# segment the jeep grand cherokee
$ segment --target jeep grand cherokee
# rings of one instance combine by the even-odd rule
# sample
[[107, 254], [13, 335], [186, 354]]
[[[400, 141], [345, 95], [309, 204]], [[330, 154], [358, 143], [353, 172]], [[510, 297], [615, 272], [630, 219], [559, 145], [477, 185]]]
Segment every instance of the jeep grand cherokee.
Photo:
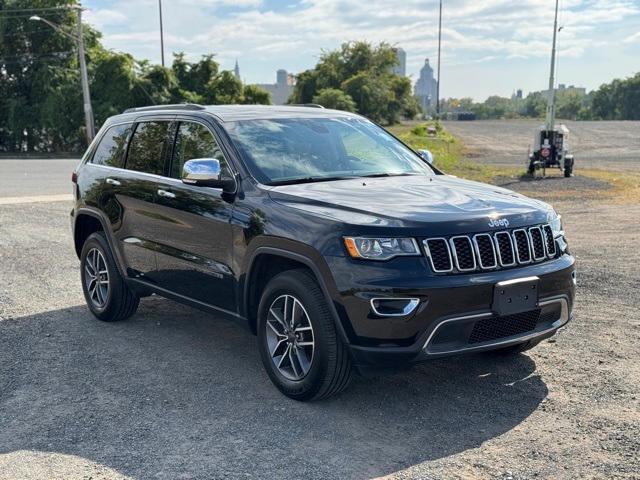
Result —
[[239, 321], [257, 335], [257, 345], [267, 374], [284, 394], [301, 401], [331, 396], [345, 388], [354, 372], [384, 367], [397, 368], [447, 355], [492, 350], [508, 354], [529, 349], [567, 323], [571, 317], [575, 288], [574, 258], [569, 254], [559, 216], [549, 205], [498, 187], [463, 180], [444, 174], [430, 164], [428, 155], [421, 155], [378, 126], [357, 114], [300, 106], [285, 107], [176, 105], [131, 109], [106, 121], [73, 175], [75, 203], [71, 216], [76, 250], [81, 262], [82, 287], [90, 311], [102, 321], [120, 321], [134, 314], [141, 297], [156, 294]]

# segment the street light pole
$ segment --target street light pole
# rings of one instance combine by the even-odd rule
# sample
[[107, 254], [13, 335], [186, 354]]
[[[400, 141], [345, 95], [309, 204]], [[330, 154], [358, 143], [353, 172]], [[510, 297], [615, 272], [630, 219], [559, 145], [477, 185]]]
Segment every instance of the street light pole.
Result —
[[556, 0], [555, 11], [553, 37], [549, 82], [548, 99], [546, 113], [545, 129], [549, 131], [554, 129], [555, 117], [555, 75], [556, 53], [556, 42], [558, 29], [557, 25], [559, 0]]
[[440, 68], [441, 48], [441, 38], [442, 16], [442, 0], [440, 0], [439, 5], [439, 19], [438, 42], [438, 55], [437, 66], [438, 70], [437, 75], [436, 98], [436, 115], [439, 120], [440, 114], [440, 102], [439, 98], [440, 90], [440, 74], [441, 66]]
[[94, 120], [91, 101], [85, 55], [81, 14], [81, 7], [77, 6], [78, 22], [77, 37], [66, 32], [59, 26], [48, 20], [35, 15], [31, 16], [28, 20], [35, 21], [41, 21], [63, 35], [77, 42], [81, 80], [83, 95], [83, 107], [85, 116], [86, 134], [88, 144], [91, 143], [95, 135]]
[[158, 0], [159, 8], [159, 12], [160, 32], [161, 54], [161, 63], [164, 68], [165, 65], [164, 47], [163, 32], [163, 27], [162, 6], [162, 0]]

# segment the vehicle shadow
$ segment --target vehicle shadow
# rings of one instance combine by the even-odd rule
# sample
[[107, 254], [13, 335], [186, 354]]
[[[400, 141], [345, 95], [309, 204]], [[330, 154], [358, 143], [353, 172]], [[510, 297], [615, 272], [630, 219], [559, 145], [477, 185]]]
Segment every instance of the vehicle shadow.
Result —
[[473, 448], [515, 427], [532, 413], [549, 392], [542, 379], [535, 374], [535, 363], [525, 355], [500, 360], [478, 355], [434, 361], [404, 373], [373, 378], [356, 377], [348, 390], [338, 397], [315, 403], [299, 403], [282, 396], [270, 383], [260, 364], [253, 337], [245, 328], [161, 299], [144, 299], [138, 313], [128, 321], [114, 324], [98, 322], [83, 305], [0, 322], [0, 458], [28, 458], [29, 468], [52, 468], [68, 456], [80, 457], [78, 476], [96, 465], [131, 478], [202, 478], [223, 477], [360, 478], [384, 475], [426, 461], [438, 459]]

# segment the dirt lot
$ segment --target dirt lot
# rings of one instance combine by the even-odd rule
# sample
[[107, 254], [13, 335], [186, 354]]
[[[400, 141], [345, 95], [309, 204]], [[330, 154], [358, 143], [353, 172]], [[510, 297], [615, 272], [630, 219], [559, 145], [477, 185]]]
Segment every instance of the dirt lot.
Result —
[[[640, 171], [640, 121], [579, 122], [563, 121], [571, 131], [569, 141], [575, 156], [577, 173], [582, 167]], [[461, 139], [470, 150], [471, 155], [481, 162], [518, 166], [522, 166], [526, 163], [528, 149], [532, 142], [534, 130], [543, 122], [536, 120], [488, 120], [490, 121], [445, 122], [446, 128]]]
[[84, 305], [79, 282], [78, 261], [71, 248], [67, 202], [0, 205], [0, 479], [227, 478], [368, 478], [388, 475], [395, 478], [640, 478], [640, 364], [638, 357], [640, 338], [638, 254], [640, 205], [583, 201], [579, 194], [558, 204], [579, 268], [576, 319], [555, 337], [527, 354], [508, 359], [495, 359], [480, 355], [446, 359], [426, 364], [406, 373], [372, 379], [356, 378], [348, 392], [328, 401], [303, 405], [285, 398], [273, 388], [261, 367], [253, 336], [239, 326], [157, 298], [144, 299], [132, 320], [114, 325], [95, 321]]

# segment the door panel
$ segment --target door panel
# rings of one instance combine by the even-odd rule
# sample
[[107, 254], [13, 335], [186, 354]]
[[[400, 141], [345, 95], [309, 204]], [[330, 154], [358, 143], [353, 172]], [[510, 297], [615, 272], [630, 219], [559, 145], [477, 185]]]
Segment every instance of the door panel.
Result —
[[[232, 256], [232, 238], [230, 221], [233, 207], [219, 189], [186, 185], [177, 178], [167, 178], [157, 188], [163, 192], [156, 197], [158, 225], [162, 232], [162, 241], [157, 253], [158, 270], [154, 275], [159, 285], [171, 291], [225, 310], [235, 312], [237, 307], [235, 292], [235, 278], [230, 267]], [[173, 167], [169, 169], [173, 177], [179, 177], [182, 165], [186, 160], [197, 158], [218, 158], [224, 168], [228, 168], [218, 144], [210, 130], [202, 124], [190, 122], [179, 122], [172, 162]]]
[[232, 243], [230, 221], [232, 210], [232, 205], [223, 200], [219, 191], [210, 188], [189, 186], [178, 182], [167, 181], [158, 188], [171, 193], [176, 197], [157, 197], [158, 224], [163, 233], [163, 240], [157, 251], [158, 271], [153, 275], [159, 285], [171, 291], [229, 311], [235, 311], [236, 304], [233, 273], [230, 268]]

